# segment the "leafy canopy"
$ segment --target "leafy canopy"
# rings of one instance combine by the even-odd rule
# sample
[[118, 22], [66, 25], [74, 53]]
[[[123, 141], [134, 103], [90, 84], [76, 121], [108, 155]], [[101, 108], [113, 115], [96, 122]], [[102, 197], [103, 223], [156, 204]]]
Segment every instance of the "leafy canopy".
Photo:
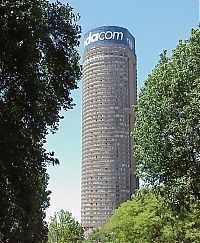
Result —
[[76, 23], [78, 16], [74, 15], [70, 6], [59, 3], [50, 3], [45, 0], [3, 0], [0, 4], [0, 106], [0, 210], [0, 236], [2, 240], [14, 242], [46, 242], [47, 234], [47, 226], [44, 220], [45, 216], [44, 210], [49, 206], [48, 176], [46, 172], [47, 163], [58, 163], [57, 159], [43, 148], [49, 129], [53, 132], [57, 130], [60, 117], [59, 113], [62, 108], [65, 110], [73, 108], [73, 102], [69, 92], [77, 87], [77, 82], [81, 74], [79, 62], [79, 56], [76, 48], [79, 44], [80, 28]]
[[72, 214], [62, 209], [57, 213], [54, 214], [54, 217], [51, 217], [51, 220], [49, 225], [48, 242], [49, 243], [67, 243], [65, 242], [72, 243], [76, 243], [80, 242], [81, 243], [83, 240], [83, 231], [82, 227], [72, 216]]
[[102, 233], [107, 234], [113, 235], [113, 240], [110, 242], [117, 243], [130, 243], [134, 242], [137, 243], [142, 242], [146, 243], [153, 242], [163, 243], [168, 242], [194, 242], [198, 243], [200, 240], [200, 226], [199, 221], [200, 217], [199, 208], [198, 204], [192, 203], [190, 211], [185, 211], [185, 213], [180, 216], [178, 216], [165, 204], [164, 199], [160, 196], [156, 196], [152, 188], [145, 187], [141, 189], [136, 193], [132, 197], [132, 199], [122, 204], [114, 213], [107, 224], [101, 229]]
[[140, 92], [138, 104], [136, 110], [136, 120], [133, 135], [135, 143], [134, 152], [138, 162], [138, 174], [145, 182], [155, 186], [164, 184], [166, 197], [173, 207], [183, 204], [187, 204], [188, 196], [184, 191], [188, 191], [200, 200], [200, 114], [199, 110], [200, 106], [200, 28], [192, 29], [190, 38], [185, 41], [180, 41], [173, 52], [171, 58], [167, 58], [165, 50], [161, 55], [158, 64], [145, 82], [144, 86]]
[[86, 243], [90, 243], [103, 242], [110, 243], [114, 242], [114, 238], [115, 240], [113, 233], [108, 233], [104, 231], [101, 229], [97, 228], [97, 229], [92, 230], [90, 234], [89, 235], [88, 239], [83, 242]]

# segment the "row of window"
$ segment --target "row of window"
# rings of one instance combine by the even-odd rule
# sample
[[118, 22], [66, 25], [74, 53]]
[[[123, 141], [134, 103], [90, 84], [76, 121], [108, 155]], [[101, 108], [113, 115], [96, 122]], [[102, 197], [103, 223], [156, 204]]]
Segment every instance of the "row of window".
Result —
[[88, 64], [89, 63], [83, 63], [83, 67], [84, 75], [86, 71], [86, 74], [88, 70], [95, 69], [97, 68], [105, 70], [106, 69], [119, 69], [123, 70], [128, 69], [128, 64], [126, 60], [121, 61], [117, 61], [112, 59], [100, 59], [99, 61], [95, 63], [96, 62], [92, 63]]
[[128, 59], [127, 54], [126, 52], [122, 54], [123, 53], [116, 52], [115, 55], [108, 53], [102, 53], [104, 52], [98, 53], [100, 52], [94, 53], [94, 52], [90, 54], [92, 55], [88, 55], [84, 57], [84, 65], [97, 62], [102, 60], [107, 59], [111, 61], [113, 60], [118, 61], [116, 60], [120, 61], [123, 60], [127, 61]]
[[95, 48], [95, 52], [94, 50], [90, 50], [88, 53], [87, 51], [84, 57], [84, 61], [87, 62], [92, 61], [92, 62], [99, 58], [100, 58], [104, 57], [113, 59], [116, 58], [123, 59], [127, 59], [127, 52], [125, 48], [124, 47], [121, 51], [119, 45], [116, 49], [116, 51], [115, 52], [113, 47], [111, 52], [107, 49], [108, 50], [101, 48], [103, 47], [99, 48], [101, 49]]
[[96, 225], [101, 224], [103, 224], [107, 221], [105, 220], [85, 220], [84, 218], [83, 223], [84, 224], [98, 224]]

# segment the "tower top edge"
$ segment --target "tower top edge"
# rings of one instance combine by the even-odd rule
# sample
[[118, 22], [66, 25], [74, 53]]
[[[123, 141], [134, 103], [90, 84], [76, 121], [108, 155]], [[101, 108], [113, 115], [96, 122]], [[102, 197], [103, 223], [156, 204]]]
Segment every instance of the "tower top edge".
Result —
[[129, 32], [130, 35], [132, 35], [127, 28], [115, 25], [104, 25], [106, 26], [102, 25], [104, 26], [100, 26], [92, 28], [85, 33], [84, 37], [90, 32], [92, 32], [98, 30], [105, 30], [114, 29], [120, 31], [118, 30]]
[[110, 25], [112, 26], [102, 26], [90, 29], [84, 36], [84, 49], [86, 50], [91, 48], [97, 45], [106, 44], [119, 44], [124, 45], [129, 47], [134, 54], [135, 52], [135, 39], [132, 35], [126, 28], [118, 26]]

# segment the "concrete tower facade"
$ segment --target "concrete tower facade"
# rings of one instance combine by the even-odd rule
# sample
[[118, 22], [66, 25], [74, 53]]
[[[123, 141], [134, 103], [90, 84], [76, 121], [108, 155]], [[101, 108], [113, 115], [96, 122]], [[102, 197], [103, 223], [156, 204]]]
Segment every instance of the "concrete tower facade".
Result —
[[85, 35], [84, 46], [85, 47], [83, 59], [83, 102], [82, 125], [82, 175], [81, 208], [81, 219], [84, 228], [95, 228], [102, 227], [112, 214], [114, 209], [129, 198], [138, 186], [138, 181], [134, 174], [136, 164], [133, 156], [132, 147], [133, 146], [130, 134], [133, 128], [134, 115], [132, 106], [136, 103], [136, 68], [135, 39], [126, 29], [115, 26], [105, 26], [93, 29]]

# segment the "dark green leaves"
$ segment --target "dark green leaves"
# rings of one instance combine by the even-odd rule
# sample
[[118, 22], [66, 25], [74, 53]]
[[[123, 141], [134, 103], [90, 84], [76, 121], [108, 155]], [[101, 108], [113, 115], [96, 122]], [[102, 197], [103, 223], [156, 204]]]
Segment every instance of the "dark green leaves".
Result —
[[47, 232], [47, 226], [44, 221], [45, 215], [44, 209], [49, 206], [48, 176], [46, 172], [47, 163], [58, 164], [57, 160], [52, 153], [47, 153], [43, 147], [46, 140], [46, 135], [50, 132], [56, 132], [61, 118], [59, 114], [61, 109], [67, 110], [73, 108], [74, 104], [70, 95], [70, 91], [77, 88], [77, 81], [80, 77], [81, 73], [79, 62], [79, 55], [76, 48], [79, 44], [80, 28], [76, 23], [78, 17], [74, 15], [70, 6], [59, 3], [50, 3], [45, 0], [9, 1], [3, 0], [0, 4], [0, 98], [0, 203], [0, 234], [4, 241], [21, 242], [46, 242]]

